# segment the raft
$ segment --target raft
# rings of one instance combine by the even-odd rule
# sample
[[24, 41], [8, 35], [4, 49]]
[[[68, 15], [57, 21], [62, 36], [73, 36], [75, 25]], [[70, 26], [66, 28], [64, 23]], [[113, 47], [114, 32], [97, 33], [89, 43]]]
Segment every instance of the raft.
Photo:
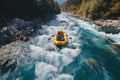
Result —
[[53, 41], [55, 45], [62, 46], [66, 45], [67, 43], [68, 45], [68, 37], [67, 33], [62, 30], [59, 32], [63, 32], [64, 37], [64, 41], [58, 41], [58, 31], [54, 36]]

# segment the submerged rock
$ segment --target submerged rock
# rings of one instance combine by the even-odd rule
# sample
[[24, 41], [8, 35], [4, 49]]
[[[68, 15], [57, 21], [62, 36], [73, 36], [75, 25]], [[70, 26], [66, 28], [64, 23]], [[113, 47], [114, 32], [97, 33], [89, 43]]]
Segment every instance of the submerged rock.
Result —
[[111, 44], [115, 47], [120, 49], [120, 44], [116, 43]]
[[8, 72], [11, 73], [15, 70], [17, 62], [15, 59], [7, 59], [0, 61], [0, 71], [1, 75], [5, 75], [3, 74]]
[[9, 60], [5, 59], [1, 61], [0, 62], [0, 66], [4, 66], [7, 62]]
[[90, 58], [86, 60], [86, 61], [94, 66], [98, 66], [99, 64], [97, 60], [93, 58]]

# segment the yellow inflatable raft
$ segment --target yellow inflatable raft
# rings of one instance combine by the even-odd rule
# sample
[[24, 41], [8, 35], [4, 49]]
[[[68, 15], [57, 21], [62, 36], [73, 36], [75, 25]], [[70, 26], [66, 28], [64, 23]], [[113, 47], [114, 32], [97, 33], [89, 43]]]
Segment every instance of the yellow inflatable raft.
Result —
[[[54, 36], [53, 41], [55, 45], [61, 45], [62, 46], [67, 44], [68, 42], [68, 35], [62, 30], [60, 31], [58, 31]], [[58, 32], [62, 32], [64, 37], [64, 40], [63, 41], [59, 41], [58, 38]]]

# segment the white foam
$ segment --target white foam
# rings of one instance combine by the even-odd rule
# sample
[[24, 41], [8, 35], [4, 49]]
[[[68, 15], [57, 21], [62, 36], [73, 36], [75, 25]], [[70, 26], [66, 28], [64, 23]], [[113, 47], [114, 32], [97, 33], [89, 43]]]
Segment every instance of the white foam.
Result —
[[73, 80], [73, 76], [72, 76], [68, 74], [61, 74], [61, 76], [60, 74], [56, 80]]
[[[80, 28], [79, 26], [73, 27], [75, 23], [74, 24], [74, 19], [70, 19], [72, 18], [70, 17], [63, 13], [63, 14], [58, 15], [56, 20], [51, 21], [51, 22], [47, 24], [49, 25], [45, 25], [41, 26], [49, 33], [46, 35], [38, 35], [33, 42], [34, 42], [34, 44], [30, 46], [31, 54], [30, 52], [31, 57], [35, 58], [33, 59], [37, 59], [39, 60], [44, 62], [42, 62], [36, 63], [35, 71], [36, 79], [37, 80], [49, 80], [47, 79], [56, 80], [73, 80], [73, 76], [69, 74], [62, 74], [61, 72], [64, 66], [66, 66], [72, 62], [73, 62], [73, 59], [79, 55], [81, 51], [79, 47], [80, 47], [80, 41], [78, 40], [78, 36], [80, 36], [79, 30]], [[70, 40], [69, 41], [68, 47], [66, 47], [62, 49], [61, 50], [54, 45], [52, 41], [48, 41], [48, 39], [51, 35], [56, 33], [59, 30], [63, 30], [71, 37], [73, 38]], [[61, 26], [60, 23], [61, 20], [66, 20], [64, 21], [68, 22], [68, 25], [65, 25]], [[54, 26], [57, 24], [59, 23], [59, 25], [58, 26]], [[79, 19], [77, 22], [79, 23]], [[80, 22], [82, 22], [81, 20]], [[83, 24], [85, 24], [84, 22]], [[59, 22], [56, 22], [57, 21]]]
[[90, 31], [93, 31], [91, 32], [99, 36], [107, 37], [119, 44], [120, 44], [120, 33], [116, 34], [111, 34], [113, 33], [107, 34], [103, 32], [100, 32], [98, 31], [99, 27], [97, 25], [93, 24], [91, 24], [82, 20], [77, 19], [73, 18], [72, 19], [76, 21], [74, 22], [77, 22], [80, 26], [81, 27]]
[[65, 48], [60, 51], [60, 52], [66, 56], [72, 59], [78, 55], [79, 53], [80, 55], [80, 50], [79, 49], [75, 49]]
[[[44, 33], [46, 30], [47, 34], [45, 33], [46, 34], [36, 36], [34, 40], [32, 45], [30, 45], [31, 54], [30, 52], [31, 57], [38, 60], [39, 61], [35, 66], [35, 72], [36, 80], [73, 80], [74, 75], [66, 74], [62, 73], [62, 70], [64, 66], [68, 66], [71, 62], [72, 63], [74, 58], [78, 56], [81, 52], [80, 48], [81, 44], [80, 40], [78, 39], [81, 35], [82, 36], [79, 31], [81, 28], [89, 31], [97, 36], [99, 36], [100, 39], [103, 40], [102, 42], [98, 42], [101, 40], [97, 39], [92, 39], [97, 45], [99, 47], [104, 47], [108, 49], [109, 47], [104, 46], [104, 42], [103, 41], [108, 37], [111, 39], [112, 39], [117, 42], [120, 42], [120, 34], [115, 35], [111, 34], [106, 34], [102, 32], [98, 32], [98, 28], [99, 29], [96, 25], [92, 24], [89, 23], [79, 19], [73, 18], [69, 16], [64, 13], [57, 15], [57, 19], [52, 21], [47, 24], [49, 25], [45, 25], [41, 26], [45, 29], [42, 33]], [[69, 42], [68, 47], [63, 47], [65, 48], [59, 49], [52, 41], [52, 39], [48, 41], [49, 36], [50, 37], [53, 38], [50, 36], [54, 34], [59, 30], [63, 30], [70, 36], [68, 37], [72, 37], [72, 39], [69, 39]], [[63, 20], [67, 22], [67, 25], [61, 24], [60, 21]], [[84, 61], [84, 57], [81, 61], [82, 62]], [[98, 44], [99, 43], [101, 44]]]
[[43, 62], [39, 62], [41, 63], [36, 64], [35, 69], [36, 80], [54, 80], [54, 76], [55, 77], [57, 72], [57, 68], [51, 65], [47, 64]]
[[44, 49], [47, 51], [58, 51], [58, 49], [53, 43], [50, 43], [46, 44], [46, 45]]
[[118, 34], [104, 34], [112, 40], [119, 44], [120, 44], [120, 33]]
[[35, 39], [35, 41], [36, 45], [41, 47], [44, 48], [48, 41], [48, 39], [49, 35], [40, 35], [42, 36], [37, 36]]
[[55, 52], [49, 52], [48, 54], [47, 52], [46, 58], [48, 59], [46, 59], [48, 63], [55, 66], [61, 71], [64, 66], [66, 66], [72, 62], [73, 60], [63, 54], [62, 54]]
[[[36, 34], [39, 34], [33, 38], [30, 42], [29, 50], [28, 51], [29, 53], [26, 52], [26, 54], [31, 56], [33, 60], [32, 59], [33, 63], [35, 60], [35, 80], [73, 80], [74, 76], [75, 75], [68, 74], [71, 72], [66, 73], [66, 74], [62, 72], [64, 67], [69, 67], [68, 65], [72, 63], [75, 57], [77, 57], [81, 52], [80, 48], [82, 43], [81, 42], [79, 39], [80, 36], [82, 36], [80, 31], [79, 33], [79, 31], [81, 28], [87, 30], [88, 30], [93, 34], [95, 34], [95, 36], [99, 36], [99, 39], [93, 38], [92, 40], [90, 37], [90, 40], [95, 42], [96, 45], [97, 43], [97, 47], [106, 48], [111, 50], [113, 48], [105, 46], [104, 42], [103, 42], [106, 38], [106, 37], [111, 39], [117, 42], [118, 43], [120, 43], [120, 33], [118, 34], [106, 34], [102, 32], [98, 32], [98, 28], [96, 25], [92, 24], [89, 23], [82, 20], [77, 19], [70, 16], [65, 13], [61, 13], [63, 14], [57, 15], [57, 19], [53, 20], [47, 24], [42, 26], [43, 28], [43, 30], [40, 29]], [[69, 43], [61, 49], [60, 49], [53, 43], [52, 39], [48, 41], [48, 38], [52, 36], [51, 35], [55, 34], [58, 30], [63, 30], [73, 39], [69, 39]], [[21, 63], [23, 62], [27, 64], [30, 62], [28, 61], [27, 60], [26, 55], [22, 54], [21, 54], [19, 60], [18, 59], [18, 64], [20, 67], [24, 65], [22, 64]], [[67, 22], [67, 25], [64, 25], [62, 27], [60, 21], [63, 20]], [[80, 64], [84, 62], [85, 62], [85, 58], [83, 56], [79, 56], [81, 57]], [[20, 53], [23, 50], [19, 49], [17, 53], [16, 51], [16, 54]], [[21, 76], [16, 79], [17, 80], [21, 80], [22, 78]], [[32, 69], [31, 68], [31, 66], [29, 67], [30, 66], [24, 68]], [[104, 40], [103, 41], [99, 41], [102, 40]], [[105, 75], [108, 76], [108, 74]], [[114, 50], [113, 52], [115, 53]], [[30, 49], [30, 53], [29, 51]], [[44, 35], [41, 35], [42, 34]]]
[[58, 69], [55, 67], [44, 62], [38, 62], [40, 63], [36, 63], [35, 70], [36, 80], [73, 80], [73, 76], [72, 76], [68, 74], [60, 74], [58, 73]]
[[[72, 60], [71, 58], [71, 56], [70, 58], [67, 54], [66, 56], [64, 52], [64, 54], [57, 53], [59, 52], [51, 51], [43, 51], [45, 50], [37, 46], [32, 45], [30, 46], [31, 48], [31, 54], [30, 52], [32, 58], [33, 57], [35, 59], [43, 59], [43, 57], [46, 62], [47, 63], [48, 63], [55, 66], [60, 70], [62, 70], [63, 67], [66, 66], [73, 61], [73, 57], [75, 57], [76, 53], [77, 52], [73, 53], [75, 55], [70, 54], [72, 55]], [[66, 54], [68, 53], [70, 52], [66, 52]], [[68, 51], [68, 50], [69, 49], [65, 50]], [[71, 51], [74, 52], [74, 50]]]
[[107, 39], [108, 38], [114, 41], [119, 44], [120, 44], [120, 33], [116, 34], [111, 34], [113, 33], [106, 34], [108, 33], [95, 31], [92, 33], [94, 33], [99, 36], [103, 37], [105, 39], [106, 38]]
[[32, 58], [37, 59], [40, 57], [42, 56], [40, 55], [44, 55], [44, 51], [41, 47], [32, 45], [30, 45], [31, 54], [30, 52], [30, 54]]

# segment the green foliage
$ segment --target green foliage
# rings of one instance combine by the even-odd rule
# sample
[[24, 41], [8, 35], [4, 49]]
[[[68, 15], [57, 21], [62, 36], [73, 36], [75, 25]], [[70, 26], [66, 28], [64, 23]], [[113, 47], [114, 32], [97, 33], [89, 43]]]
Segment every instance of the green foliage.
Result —
[[62, 6], [62, 10], [64, 11], [71, 12], [76, 14], [80, 14], [82, 16], [92, 19], [105, 18], [109, 18], [116, 17], [116, 18], [120, 16], [120, 0], [69, 0]]
[[120, 9], [120, 2], [116, 2], [118, 3], [115, 3], [113, 7], [110, 9], [112, 13], [119, 13]]

